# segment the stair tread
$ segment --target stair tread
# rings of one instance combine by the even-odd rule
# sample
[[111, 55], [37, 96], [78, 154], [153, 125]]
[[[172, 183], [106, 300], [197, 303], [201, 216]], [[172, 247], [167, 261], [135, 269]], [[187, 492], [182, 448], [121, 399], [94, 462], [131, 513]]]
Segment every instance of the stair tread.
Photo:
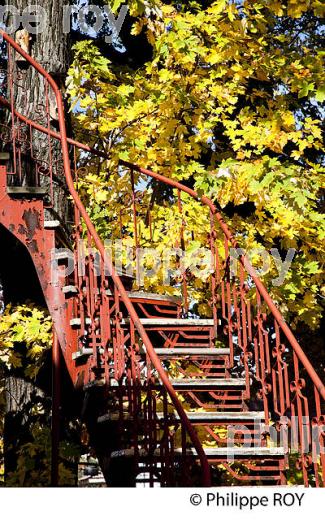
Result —
[[210, 388], [217, 387], [233, 387], [242, 388], [246, 386], [246, 382], [245, 379], [233, 378], [226, 379], [222, 378], [208, 378], [202, 379], [186, 378], [181, 379], [170, 379], [171, 384], [173, 385], [175, 389], [187, 387], [191, 388], [192, 387]]
[[[223, 420], [228, 421], [241, 421], [259, 419], [264, 419], [264, 412], [259, 412], [249, 411], [247, 412], [186, 412], [187, 416], [190, 420], [194, 422], [201, 421], [208, 421], [206, 422]], [[171, 417], [179, 420], [179, 414], [175, 412], [172, 414], [170, 414]], [[159, 419], [163, 418], [163, 413], [161, 412], [156, 414]]]
[[158, 356], [162, 357], [185, 356], [225, 356], [230, 354], [230, 348], [215, 348], [211, 347], [203, 348], [187, 347], [189, 348], [178, 347], [180, 348], [156, 348], [155, 351]]
[[[208, 448], [204, 448], [205, 454], [209, 457], [227, 456], [231, 455], [236, 457], [249, 456], [255, 455], [256, 456], [285, 456], [285, 449], [282, 447], [253, 447], [224, 447]], [[196, 456], [196, 450], [193, 448], [187, 450], [187, 454], [191, 454]], [[178, 448], [174, 452], [181, 454], [182, 450]]]
[[[255, 456], [255, 457], [262, 458], [284, 457], [286, 454], [286, 450], [282, 447], [262, 447], [226, 447], [204, 448], [204, 451], [207, 457], [211, 459], [216, 459], [220, 458], [224, 459], [237, 458], [243, 458]], [[111, 458], [124, 458], [133, 457], [135, 453], [135, 448], [128, 448], [130, 449], [119, 450], [111, 453]], [[198, 457], [196, 450], [193, 448], [188, 448], [185, 453], [189, 456]], [[148, 457], [148, 451], [139, 447], [138, 452], [140, 457]], [[181, 448], [176, 448], [173, 453], [182, 457], [183, 451]], [[160, 457], [160, 450], [156, 449], [153, 453], [154, 457]]]
[[[67, 250], [69, 249], [66, 250], [57, 252], [55, 255], [55, 259], [61, 261], [63, 261], [69, 259], [74, 258], [74, 252], [71, 250]], [[116, 271], [117, 275], [121, 277], [127, 278], [134, 279], [134, 276], [129, 274], [124, 271]]]
[[[138, 291], [128, 291], [127, 293], [130, 299], [144, 299], [158, 301], [175, 303], [176, 304], [180, 304], [182, 300], [179, 298], [175, 296], [158, 294], [156, 293], [149, 293]], [[111, 291], [107, 290], [107, 295], [112, 295]]]
[[[264, 412], [258, 412], [250, 411], [248, 412], [186, 412], [187, 417], [194, 423], [196, 422], [202, 424], [206, 423], [226, 421], [225, 422], [253, 421], [258, 419], [262, 421], [265, 417]], [[118, 421], [120, 418], [120, 412], [116, 411], [107, 413], [99, 417], [97, 421], [99, 423], [104, 423], [110, 421]], [[133, 416], [126, 412], [125, 411], [122, 418], [124, 422], [128, 420], [133, 421]], [[173, 420], [179, 420], [179, 415], [175, 412], [168, 414], [167, 418]], [[159, 421], [164, 419], [164, 412], [159, 412], [156, 414]]]
[[65, 286], [62, 288], [62, 292], [65, 294], [70, 294], [68, 293], [74, 294], [78, 294], [78, 288], [72, 285], [67, 285], [69, 286]]
[[[183, 318], [185, 319], [179, 318], [140, 318], [141, 324], [149, 326], [185, 326], [211, 327], [215, 324], [213, 319], [199, 319]], [[130, 323], [130, 319], [122, 319], [122, 325]]]
[[[181, 303], [181, 299], [175, 296], [165, 295], [153, 293], [148, 293], [136, 291], [128, 291], [127, 293], [130, 299], [146, 299], [150, 300], [175, 303], [175, 304], [179, 304]], [[112, 296], [112, 292], [109, 289], [105, 291], [108, 296]], [[73, 286], [69, 286], [69, 287], [73, 287], [78, 291], [77, 287]]]
[[74, 255], [73, 251], [67, 250], [63, 250], [65, 251], [60, 251], [55, 253], [55, 259], [58, 261], [60, 261], [74, 259]]
[[59, 228], [61, 225], [60, 221], [56, 220], [46, 220], [48, 221], [44, 221], [44, 228], [49, 230], [53, 230]]
[[[173, 349], [163, 348], [155, 348], [155, 351], [158, 356], [163, 358], [174, 357], [183, 357], [188, 359], [195, 356], [210, 357], [226, 356], [230, 354], [230, 349], [224, 348], [196, 348], [191, 347], [187, 348], [177, 348]], [[80, 357], [89, 356], [93, 354], [93, 349], [85, 347], [72, 354], [72, 358], [76, 359]], [[113, 353], [113, 349], [109, 348], [106, 352]], [[80, 321], [78, 321], [77, 325], [80, 325]], [[143, 355], [146, 355], [145, 351]]]
[[[206, 319], [199, 319], [201, 320], [195, 319], [194, 320], [188, 319], [183, 319], [159, 318], [155, 319], [141, 318], [139, 320], [142, 325], [147, 326], [172, 326], [170, 327], [178, 326], [176, 327], [185, 326], [210, 327], [214, 326], [214, 321], [209, 319], [205, 320]], [[121, 325], [127, 325], [130, 323], [130, 319], [126, 318], [126, 319], [123, 318], [120, 322]], [[74, 318], [75, 325], [77, 325], [76, 319], [77, 320], [81, 321], [80, 318]]]
[[134, 299], [146, 299], [160, 301], [166, 301], [174, 303], [181, 303], [182, 300], [176, 296], [159, 294], [155, 293], [148, 293], [140, 291], [130, 291], [129, 293], [128, 291], [128, 296]]
[[[58, 261], [62, 261], [74, 258], [74, 252], [71, 250], [67, 249], [65, 250], [56, 252], [55, 257], [56, 260]], [[134, 277], [124, 271], [116, 271], [119, 277], [124, 277], [133, 279]]]
[[[83, 357], [92, 355], [93, 353], [93, 349], [91, 348], [83, 348], [72, 354], [72, 359], [75, 360]], [[99, 351], [100, 354], [104, 354], [104, 349], [100, 348]]]
[[[75, 326], [81, 326], [81, 319], [79, 318], [74, 318], [70, 320], [70, 326], [74, 327]], [[85, 318], [85, 325], [90, 325], [92, 324], [92, 320], [89, 318]]]

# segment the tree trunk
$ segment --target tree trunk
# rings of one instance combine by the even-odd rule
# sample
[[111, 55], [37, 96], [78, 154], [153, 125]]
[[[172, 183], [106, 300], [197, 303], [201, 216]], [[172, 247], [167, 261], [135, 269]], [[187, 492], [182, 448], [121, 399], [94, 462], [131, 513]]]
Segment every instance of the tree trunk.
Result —
[[[62, 167], [60, 142], [52, 139], [50, 152], [48, 137], [40, 132], [33, 132], [32, 148], [29, 142], [24, 143], [24, 139], [29, 139], [29, 128], [23, 125], [20, 129], [21, 143], [21, 165], [22, 183], [31, 185], [37, 181], [40, 171], [39, 180], [41, 186], [48, 188], [50, 184], [49, 171], [50, 157], [53, 164], [53, 199], [46, 212], [46, 220], [60, 220], [64, 225], [70, 220], [71, 210]], [[62, 89], [70, 63], [70, 36], [64, 33], [63, 20], [64, 6], [68, 4], [67, 0], [39, 0], [35, 3], [28, 0], [6, 0], [6, 4], [16, 7], [21, 14], [27, 6], [35, 4], [44, 8], [47, 13], [48, 20], [45, 32], [35, 35], [29, 35], [20, 27], [18, 32], [14, 36], [20, 45], [26, 45], [28, 53], [52, 75]], [[12, 75], [15, 80], [12, 90], [15, 108], [18, 112], [40, 124], [47, 127], [49, 122], [46, 101], [46, 92], [45, 83], [37, 72], [26, 61], [19, 59], [18, 54], [14, 53], [12, 64]], [[23, 435], [26, 418], [24, 411], [39, 392], [38, 388], [23, 379], [12, 376], [4, 383], [2, 377], [2, 393], [5, 385], [6, 402], [5, 445], [19, 445], [19, 435]], [[50, 94], [49, 98], [51, 119], [50, 123], [53, 130], [57, 130], [58, 126], [55, 99]], [[10, 470], [16, 461], [5, 459], [5, 464]], [[2, 308], [2, 288], [0, 284], [0, 313]], [[5, 301], [10, 301], [11, 294], [5, 294]], [[5, 123], [10, 127], [11, 122], [8, 118]], [[0, 423], [0, 437], [4, 428]], [[1, 444], [0, 446], [0, 471], [1, 469]], [[8, 141], [8, 150], [12, 152], [11, 146]], [[25, 277], [30, 275], [25, 271]]]
[[[56, 80], [60, 88], [64, 87], [66, 75], [70, 64], [71, 48], [69, 34], [64, 34], [63, 18], [64, 14], [64, 8], [67, 4], [67, 0], [38, 0], [37, 4], [47, 12], [46, 30], [37, 35], [29, 34], [21, 26], [15, 35], [16, 41]], [[47, 212], [47, 219], [59, 219], [63, 223], [67, 222], [71, 214], [62, 165], [61, 148], [59, 142], [52, 139], [50, 149], [48, 137], [40, 132], [33, 131], [33, 149], [26, 148], [22, 160], [22, 171], [23, 183], [32, 184], [39, 181], [41, 186], [50, 187], [50, 162], [52, 166], [53, 188], [53, 198], [48, 205], [52, 208]], [[50, 124], [53, 130], [58, 130], [57, 109], [55, 98], [49, 89], [47, 97], [46, 84], [34, 68], [29, 65], [16, 54], [14, 54], [13, 67], [15, 82], [13, 89], [15, 106], [18, 111], [27, 117], [46, 127]], [[21, 14], [32, 3], [28, 0], [6, 0], [7, 4], [15, 6]], [[29, 138], [29, 131], [26, 126], [22, 131], [22, 141]]]

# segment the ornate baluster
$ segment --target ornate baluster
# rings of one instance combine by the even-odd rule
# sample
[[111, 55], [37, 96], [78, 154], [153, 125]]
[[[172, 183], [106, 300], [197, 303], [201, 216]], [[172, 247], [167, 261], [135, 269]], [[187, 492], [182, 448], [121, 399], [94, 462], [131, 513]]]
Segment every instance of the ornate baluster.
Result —
[[225, 236], [224, 241], [225, 265], [224, 281], [225, 279], [225, 289], [223, 285], [223, 293], [222, 297], [224, 302], [224, 318], [226, 319], [227, 323], [225, 330], [228, 334], [228, 338], [230, 351], [230, 359], [229, 368], [233, 367], [234, 363], [234, 356], [233, 333], [232, 306], [231, 295], [231, 275], [230, 271], [231, 265], [231, 259], [229, 253], [229, 243], [227, 238]]
[[139, 264], [139, 237], [138, 230], [137, 211], [136, 202], [135, 183], [134, 172], [135, 171], [131, 170], [131, 178], [132, 200], [132, 208], [133, 218], [134, 240], [134, 256], [136, 263], [136, 275], [137, 285], [139, 285], [141, 280], [141, 275], [140, 270], [141, 266]]
[[301, 391], [305, 386], [304, 380], [300, 378], [299, 369], [299, 361], [295, 353], [293, 354], [294, 376], [294, 381], [291, 382], [290, 386], [290, 390], [292, 394], [291, 403], [291, 422], [294, 423], [294, 446], [296, 446], [300, 455], [297, 461], [297, 468], [302, 471], [304, 484], [305, 486], [309, 487], [308, 469], [311, 462], [308, 455], [307, 456], [309, 450], [308, 433], [306, 439], [306, 426], [304, 418], [302, 402], [303, 398]]
[[284, 344], [280, 343], [280, 333], [279, 326], [276, 320], [274, 322], [275, 346], [272, 351], [272, 355], [275, 360], [275, 364], [272, 369], [272, 380], [273, 396], [274, 412], [280, 417], [284, 416], [290, 405], [289, 389], [288, 370], [287, 364], [284, 359], [286, 349]]
[[240, 288], [240, 299], [241, 309], [240, 316], [241, 320], [242, 338], [242, 362], [244, 367], [246, 384], [245, 394], [245, 398], [248, 399], [250, 398], [250, 381], [249, 362], [252, 357], [251, 353], [248, 350], [248, 330], [246, 304], [245, 277], [245, 274], [243, 266], [240, 262], [239, 264], [240, 274], [239, 278]]
[[120, 296], [117, 288], [115, 285], [114, 289], [115, 311], [113, 319], [113, 330], [112, 328], [113, 336], [114, 362], [114, 371], [115, 379], [119, 381], [123, 378], [125, 367], [125, 359], [124, 338], [123, 331], [121, 326], [121, 322], [123, 318], [120, 307]]
[[217, 285], [220, 281], [216, 279], [220, 276], [218, 261], [218, 253], [216, 249], [216, 242], [217, 234], [215, 228], [215, 222], [214, 213], [210, 209], [210, 232], [209, 237], [211, 256], [212, 265], [211, 266], [211, 285], [212, 305], [212, 309], [214, 324], [214, 336], [212, 339], [218, 338], [218, 304]]
[[[184, 253], [186, 249], [185, 242], [185, 227], [186, 223], [183, 214], [183, 208], [180, 190], [177, 190], [177, 205], [181, 220], [180, 237], [180, 243], [182, 252]], [[182, 275], [182, 282], [183, 304], [183, 313], [184, 317], [187, 316], [189, 309], [188, 290], [187, 277], [187, 273], [185, 269]]]
[[258, 289], [256, 287], [256, 315], [255, 324], [257, 328], [257, 337], [256, 337], [258, 348], [258, 358], [255, 358], [260, 360], [260, 377], [261, 383], [260, 396], [263, 400], [266, 424], [270, 423], [269, 422], [269, 414], [268, 401], [267, 397], [271, 390], [271, 386], [267, 382], [267, 367], [265, 355], [264, 338], [264, 331], [263, 322], [264, 316], [262, 312], [261, 297]]
[[325, 448], [324, 444], [325, 438], [325, 417], [322, 411], [321, 406], [320, 395], [317, 389], [314, 384], [315, 408], [315, 416], [312, 420], [312, 457], [314, 469], [315, 481], [316, 486], [320, 488], [321, 484], [319, 476], [319, 472], [321, 472], [322, 480], [322, 484], [324, 488], [325, 484]]
[[86, 258], [87, 278], [87, 308], [86, 319], [90, 320], [90, 324], [86, 326], [89, 336], [88, 336], [93, 350], [93, 354], [91, 360], [91, 366], [93, 370], [97, 368], [98, 362], [97, 349], [95, 333], [95, 316], [96, 318], [95, 311], [96, 285], [95, 262], [94, 254], [92, 246], [92, 237], [88, 232], [87, 237], [87, 254]]

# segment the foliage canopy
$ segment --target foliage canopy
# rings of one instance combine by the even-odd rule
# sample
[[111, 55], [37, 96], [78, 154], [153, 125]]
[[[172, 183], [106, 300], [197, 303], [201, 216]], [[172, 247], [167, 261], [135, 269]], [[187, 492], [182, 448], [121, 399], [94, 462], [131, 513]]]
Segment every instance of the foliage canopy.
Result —
[[[111, 163], [100, 171], [89, 169], [83, 180], [83, 192], [94, 219], [104, 235], [107, 219], [114, 220], [120, 203], [115, 192], [125, 193], [128, 181], [115, 166], [119, 158], [149, 167], [167, 176], [184, 181], [212, 198], [223, 210], [241, 245], [247, 249], [277, 247], [283, 258], [291, 247], [297, 251], [293, 264], [282, 287], [272, 287], [270, 282], [274, 275], [272, 270], [264, 278], [274, 299], [281, 303], [281, 308], [294, 325], [302, 322], [313, 329], [318, 326], [325, 294], [322, 288], [322, 259], [325, 228], [322, 213], [323, 198], [322, 183], [321, 103], [324, 99], [320, 23], [321, 1], [277, 2], [243, 0], [239, 2], [225, 0], [181, 3], [157, 0], [128, 2], [134, 21], [132, 32], [135, 36], [144, 31], [153, 50], [153, 59], [137, 70], [118, 66], [103, 56], [93, 43], [86, 40], [75, 45], [75, 59], [67, 81], [68, 92], [80, 129], [92, 130], [100, 144], [111, 156]], [[157, 248], [170, 243], [177, 217], [172, 207], [165, 204], [156, 207]], [[203, 219], [197, 217], [196, 240], [205, 240]], [[197, 210], [189, 200], [185, 205], [188, 219]], [[123, 2], [117, 0], [110, 3], [116, 11]], [[169, 231], [162, 225], [163, 221], [169, 223]]]

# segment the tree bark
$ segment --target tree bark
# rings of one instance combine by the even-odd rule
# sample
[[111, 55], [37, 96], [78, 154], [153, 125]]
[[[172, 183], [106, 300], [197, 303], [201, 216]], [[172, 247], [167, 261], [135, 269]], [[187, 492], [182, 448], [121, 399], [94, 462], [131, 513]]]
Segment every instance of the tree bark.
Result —
[[[67, 0], [37, 0], [37, 5], [44, 9], [47, 14], [46, 30], [38, 34], [29, 34], [21, 26], [14, 36], [19, 44], [27, 47], [28, 52], [46, 71], [50, 73], [63, 90], [67, 73], [71, 60], [71, 50], [70, 35], [64, 33], [64, 26], [63, 22], [64, 8], [67, 4]], [[53, 190], [52, 207], [46, 218], [53, 219], [59, 218], [64, 224], [70, 217], [71, 213], [62, 165], [61, 148], [60, 143], [52, 139], [50, 149], [48, 137], [40, 132], [33, 131], [33, 149], [26, 152], [22, 164], [22, 172], [25, 184], [31, 184], [39, 177], [40, 185], [48, 188], [50, 184], [49, 171], [52, 162]], [[50, 113], [50, 122], [52, 129], [56, 130], [58, 127], [56, 102], [52, 92], [48, 90], [48, 102], [45, 83], [38, 72], [15, 54], [13, 66], [15, 81], [13, 89], [16, 109], [25, 116], [47, 127], [49, 122], [48, 113]], [[7, 4], [15, 6], [21, 14], [32, 3], [28, 0], [6, 0]], [[29, 133], [26, 127], [24, 132]], [[35, 175], [37, 170], [40, 175]], [[36, 158], [36, 163], [32, 158]]]
[[[45, 9], [48, 21], [45, 32], [35, 35], [29, 35], [20, 27], [18, 32], [13, 36], [19, 44], [25, 44], [28, 48], [28, 52], [46, 71], [50, 73], [62, 89], [70, 63], [71, 52], [70, 35], [64, 33], [63, 18], [64, 10], [67, 0], [38, 0], [34, 2], [27, 0], [6, 0], [5, 4], [16, 7], [20, 13], [28, 6], [37, 4]], [[44, 172], [39, 178], [41, 186], [49, 188], [49, 165], [51, 156], [54, 165], [53, 172], [53, 194], [52, 205], [46, 211], [46, 220], [59, 220], [65, 225], [70, 219], [71, 212], [61, 159], [61, 147], [59, 141], [51, 140], [51, 153], [49, 147], [48, 137], [40, 132], [33, 132], [32, 149], [29, 142], [22, 147], [21, 163], [23, 183], [31, 185], [37, 180], [36, 170]], [[12, 65], [13, 77], [15, 81], [12, 90], [14, 98], [15, 109], [25, 116], [47, 127], [48, 124], [45, 83], [39, 74], [26, 61], [19, 59], [18, 55], [14, 52]], [[18, 445], [20, 436], [24, 436], [25, 423], [28, 418], [24, 415], [24, 411], [39, 394], [39, 389], [24, 379], [13, 375], [1, 383], [5, 388], [6, 402], [5, 409], [6, 417], [4, 430], [5, 446], [11, 445]], [[58, 130], [55, 98], [50, 94], [49, 98], [52, 129]], [[4, 449], [6, 469], [13, 469], [15, 461], [9, 453], [9, 460]], [[29, 131], [27, 125], [20, 128], [23, 143], [24, 138], [29, 139]], [[10, 302], [10, 294], [5, 294], [5, 300]], [[2, 292], [0, 298], [0, 312], [2, 308]], [[6, 124], [10, 127], [11, 122], [8, 118]], [[8, 150], [12, 151], [8, 142]]]

